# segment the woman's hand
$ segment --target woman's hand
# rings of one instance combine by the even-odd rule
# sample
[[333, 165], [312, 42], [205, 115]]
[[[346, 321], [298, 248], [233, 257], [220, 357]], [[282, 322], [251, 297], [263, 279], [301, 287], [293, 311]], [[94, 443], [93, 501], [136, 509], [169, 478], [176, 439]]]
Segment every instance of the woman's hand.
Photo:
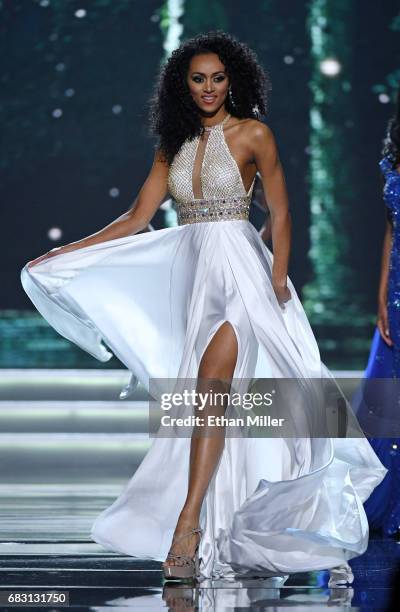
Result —
[[54, 256], [73, 250], [75, 249], [69, 248], [68, 247], [68, 250], [66, 246], [62, 246], [60, 247], [56, 247], [39, 257], [35, 259], [28, 262], [27, 267], [30, 268], [39, 263]]
[[387, 307], [388, 293], [388, 284], [393, 234], [393, 228], [390, 216], [386, 221], [386, 228], [382, 251], [380, 281], [378, 295], [378, 307], [377, 324], [381, 337], [388, 346], [393, 346], [393, 342], [390, 335]]
[[286, 284], [282, 285], [283, 284], [273, 284], [273, 288], [278, 301], [280, 306], [284, 309], [285, 307], [285, 303], [286, 303], [292, 298], [291, 293], [289, 289]]
[[393, 342], [390, 337], [390, 334], [388, 318], [387, 307], [386, 302], [380, 302], [379, 305], [378, 311], [377, 326], [379, 330], [381, 336], [385, 343], [389, 346], [393, 346]]

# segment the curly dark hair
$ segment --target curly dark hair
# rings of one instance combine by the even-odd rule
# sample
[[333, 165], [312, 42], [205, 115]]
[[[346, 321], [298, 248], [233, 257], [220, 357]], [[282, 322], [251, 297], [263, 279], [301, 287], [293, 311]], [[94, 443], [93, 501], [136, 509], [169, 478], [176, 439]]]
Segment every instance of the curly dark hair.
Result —
[[260, 119], [261, 115], [265, 115], [267, 110], [267, 90], [272, 89], [268, 74], [261, 66], [254, 51], [245, 44], [236, 40], [233, 36], [221, 30], [213, 30], [186, 40], [173, 52], [162, 67], [156, 82], [154, 92], [149, 102], [150, 133], [159, 137], [156, 147], [169, 164], [186, 139], [192, 139], [202, 133], [201, 114], [191, 95], [186, 79], [192, 57], [204, 53], [216, 53], [225, 67], [229, 79], [232, 95], [232, 102], [227, 95], [224, 108], [233, 116], [240, 118], [253, 118]]
[[393, 170], [400, 162], [400, 88], [397, 93], [395, 111], [391, 118], [389, 119], [383, 144], [382, 153], [383, 156], [388, 156], [391, 158]]

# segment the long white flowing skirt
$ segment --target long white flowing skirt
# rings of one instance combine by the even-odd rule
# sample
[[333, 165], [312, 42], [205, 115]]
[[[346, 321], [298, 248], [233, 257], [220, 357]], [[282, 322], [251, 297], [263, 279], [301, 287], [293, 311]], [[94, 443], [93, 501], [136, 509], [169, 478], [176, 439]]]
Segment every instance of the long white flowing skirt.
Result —
[[[293, 297], [282, 311], [271, 285], [272, 255], [250, 222], [243, 220], [191, 224], [125, 237], [61, 254], [21, 271], [22, 285], [39, 312], [61, 334], [98, 359], [105, 362], [115, 354], [149, 391], [149, 378], [196, 378], [201, 357], [215, 332], [225, 320], [232, 324], [238, 340], [238, 357], [233, 379], [270, 377], [300, 379], [332, 376], [322, 362], [313, 333], [290, 278], [288, 284]], [[202, 576], [208, 578], [240, 574], [266, 575], [332, 568], [365, 551], [368, 541], [368, 524], [362, 504], [387, 473], [365, 438], [248, 438], [227, 437], [220, 461], [206, 493], [200, 518], [204, 533], [200, 546]], [[114, 503], [97, 516], [91, 531], [91, 538], [108, 549], [141, 558], [166, 559], [176, 522], [187, 493], [190, 438], [154, 438], [144, 460]]]

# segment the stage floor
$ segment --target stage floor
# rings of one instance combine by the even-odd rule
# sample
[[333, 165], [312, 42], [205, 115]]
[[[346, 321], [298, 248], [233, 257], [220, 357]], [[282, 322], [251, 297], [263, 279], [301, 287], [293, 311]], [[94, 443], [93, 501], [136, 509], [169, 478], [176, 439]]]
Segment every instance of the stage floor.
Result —
[[[394, 540], [385, 540], [372, 533], [367, 553], [350, 562], [356, 579], [351, 589], [327, 589], [328, 572], [302, 573], [291, 575], [285, 583], [276, 579], [235, 581], [206, 581], [195, 587], [163, 582], [160, 563], [107, 552], [89, 539], [90, 527], [97, 514], [112, 502], [139, 464], [149, 445], [146, 429], [146, 398], [141, 388], [127, 401], [118, 401], [118, 393], [129, 377], [126, 371], [48, 370], [3, 370], [0, 376], [0, 597], [7, 591], [68, 591], [70, 604], [73, 608], [96, 610], [126, 607], [135, 610], [187, 609], [220, 610], [278, 610], [289, 607], [295, 610], [325, 610], [329, 608], [368, 610], [397, 610], [390, 602], [393, 598], [392, 585], [399, 582], [397, 572], [400, 565], [400, 544]], [[50, 609], [62, 609], [54, 604]]]
[[400, 558], [399, 544], [394, 541], [371, 539], [368, 551], [351, 563], [356, 578], [352, 588], [327, 589], [327, 582], [329, 577], [327, 572], [302, 573], [291, 575], [282, 586], [279, 579], [263, 579], [227, 581], [205, 581], [195, 587], [191, 584], [167, 583], [163, 580], [159, 562], [147, 561], [106, 552], [90, 541], [60, 541], [0, 542], [0, 591], [59, 591], [68, 592], [70, 606], [93, 610], [126, 607], [135, 610], [189, 609], [195, 604], [202, 610], [278, 610], [289, 607], [298, 610], [325, 610], [329, 608], [368, 610], [397, 610], [389, 604], [393, 599], [392, 586], [397, 579], [396, 572]]

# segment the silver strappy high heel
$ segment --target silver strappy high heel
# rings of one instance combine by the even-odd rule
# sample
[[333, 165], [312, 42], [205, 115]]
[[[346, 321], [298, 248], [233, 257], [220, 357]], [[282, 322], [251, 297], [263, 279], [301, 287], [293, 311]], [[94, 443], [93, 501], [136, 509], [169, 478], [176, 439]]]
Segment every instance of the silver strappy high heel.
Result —
[[[169, 552], [166, 561], [169, 559], [176, 559], [182, 563], [178, 565], [163, 565], [164, 579], [189, 579], [198, 577], [200, 573], [200, 562], [198, 549], [199, 549], [200, 540], [196, 547], [194, 557], [192, 558], [187, 555], [180, 555]], [[193, 528], [193, 529], [173, 540], [171, 547], [182, 539], [195, 533], [199, 533], [201, 538], [202, 532], [201, 528]]]
[[328, 588], [344, 587], [352, 584], [354, 580], [354, 576], [351, 568], [348, 563], [344, 563], [339, 566], [330, 569], [330, 578], [328, 584]]

